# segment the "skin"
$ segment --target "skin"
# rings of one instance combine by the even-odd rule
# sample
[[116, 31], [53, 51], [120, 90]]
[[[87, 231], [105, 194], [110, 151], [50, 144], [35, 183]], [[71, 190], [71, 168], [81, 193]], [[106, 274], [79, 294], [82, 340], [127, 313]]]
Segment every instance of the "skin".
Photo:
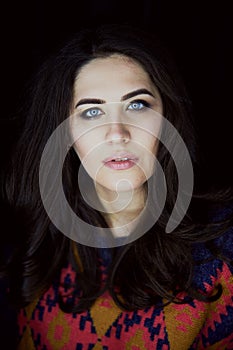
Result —
[[[93, 59], [81, 69], [76, 79], [74, 87], [74, 96], [72, 110], [71, 128], [74, 141], [73, 146], [86, 170], [94, 182], [98, 196], [105, 210], [105, 216], [110, 226], [116, 229], [119, 235], [122, 228], [136, 220], [144, 207], [146, 198], [145, 189], [146, 180], [154, 173], [154, 157], [157, 153], [158, 145], [157, 136], [161, 128], [161, 116], [163, 112], [162, 100], [157, 88], [152, 82], [149, 76], [140, 64], [130, 58], [115, 54], [109, 57]], [[103, 163], [105, 159], [121, 152], [127, 152], [136, 156], [137, 160], [132, 167], [122, 170], [116, 170], [108, 167]], [[94, 104], [98, 109], [86, 112], [85, 111], [94, 105], [88, 99], [99, 99], [98, 104]], [[133, 91], [137, 95], [130, 97], [125, 96]], [[149, 102], [150, 109], [137, 100], [143, 100], [147, 106]], [[135, 92], [145, 88], [148, 92]], [[136, 104], [131, 103], [136, 100]]]

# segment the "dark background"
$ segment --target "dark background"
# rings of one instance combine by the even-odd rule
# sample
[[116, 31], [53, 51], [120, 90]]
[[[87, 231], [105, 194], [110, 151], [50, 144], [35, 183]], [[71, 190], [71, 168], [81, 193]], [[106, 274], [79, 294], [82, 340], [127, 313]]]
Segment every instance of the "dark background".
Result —
[[[21, 106], [24, 102], [23, 93], [27, 82], [47, 57], [54, 52], [75, 32], [84, 26], [95, 25], [99, 23], [130, 23], [158, 33], [170, 49], [185, 80], [192, 101], [203, 159], [201, 176], [202, 174], [204, 188], [213, 185], [219, 187], [233, 185], [232, 155], [233, 151], [232, 128], [231, 124], [232, 116], [233, 92], [232, 82], [233, 74], [233, 13], [230, 7], [230, 1], [224, 2], [189, 0], [185, 2], [162, 0], [132, 2], [128, 1], [86, 0], [73, 2], [69, 1], [53, 1], [31, 0], [30, 2], [20, 1], [1, 2], [1, 90], [0, 159], [3, 169], [10, 156], [11, 147], [17, 139], [20, 131]], [[6, 302], [4, 298], [0, 302], [2, 313], [0, 313], [0, 339], [7, 341], [8, 349], [14, 349], [14, 314], [6, 310]], [[2, 226], [7, 222], [7, 213], [1, 211], [5, 220], [1, 220]], [[4, 240], [6, 230], [2, 227], [1, 238]], [[9, 214], [8, 227], [12, 220]]]
[[231, 168], [233, 145], [231, 127], [233, 95], [232, 81], [233, 75], [233, 56], [231, 52], [233, 48], [233, 17], [229, 2], [199, 2], [192, 0], [184, 2], [161, 0], [135, 2], [86, 0], [73, 2], [65, 1], [61, 2], [35, 1], [27, 2], [8, 2], [1, 11], [2, 17], [6, 22], [2, 27], [1, 52], [2, 61], [1, 70], [2, 103], [1, 124], [1, 159], [3, 166], [9, 157], [11, 147], [18, 136], [20, 122], [11, 119], [18, 115], [23, 101], [23, 92], [27, 82], [43, 61], [66, 41], [75, 32], [84, 26], [96, 25], [98, 23], [130, 23], [158, 33], [170, 49], [185, 80], [192, 101], [203, 159], [202, 171], [203, 181], [208, 185], [213, 184], [222, 187], [233, 183], [233, 172]]

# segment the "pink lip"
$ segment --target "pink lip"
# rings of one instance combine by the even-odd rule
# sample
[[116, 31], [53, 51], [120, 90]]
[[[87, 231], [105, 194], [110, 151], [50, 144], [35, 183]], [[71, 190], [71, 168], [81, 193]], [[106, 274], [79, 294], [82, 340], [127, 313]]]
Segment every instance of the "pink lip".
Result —
[[[130, 153], [125, 152], [121, 152], [113, 155], [107, 158], [103, 161], [104, 165], [114, 170], [125, 170], [129, 169], [135, 165], [138, 161], [138, 158], [134, 155]], [[127, 159], [122, 159], [122, 158], [126, 158]]]

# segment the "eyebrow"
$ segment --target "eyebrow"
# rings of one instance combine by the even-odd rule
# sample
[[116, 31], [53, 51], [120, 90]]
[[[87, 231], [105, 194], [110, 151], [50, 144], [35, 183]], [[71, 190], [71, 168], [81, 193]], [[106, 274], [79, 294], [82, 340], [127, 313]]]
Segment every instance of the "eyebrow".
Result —
[[[122, 95], [121, 101], [124, 101], [128, 99], [138, 95], [141, 94], [145, 94], [149, 95], [153, 97], [155, 97], [150, 91], [144, 88], [141, 88], [128, 93], [123, 96]], [[81, 105], [86, 104], [102, 104], [106, 103], [106, 101], [101, 99], [91, 98], [86, 98], [82, 99], [75, 105], [75, 109], [76, 108]]]

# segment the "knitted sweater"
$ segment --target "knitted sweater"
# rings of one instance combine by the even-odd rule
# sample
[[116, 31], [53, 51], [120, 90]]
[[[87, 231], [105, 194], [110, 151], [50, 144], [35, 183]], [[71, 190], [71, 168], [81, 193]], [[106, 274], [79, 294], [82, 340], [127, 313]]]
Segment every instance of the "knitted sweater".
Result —
[[[69, 291], [65, 286], [75, 280], [75, 272], [71, 265], [64, 267], [61, 272], [60, 279], [61, 283], [52, 285], [41, 298], [19, 312], [18, 317], [18, 323], [20, 339], [18, 350], [89, 350], [93, 349], [114, 350], [128, 349], [137, 350], [159, 349], [184, 350], [200, 349], [219, 350], [233, 350], [233, 268], [218, 258], [207, 263], [195, 266], [194, 283], [197, 290], [211, 294], [220, 282], [224, 290], [221, 296], [217, 301], [208, 303], [195, 300], [190, 301], [186, 304], [177, 304], [171, 303], [163, 308], [149, 307], [143, 310], [131, 311], [122, 311], [114, 302], [107, 292], [96, 300], [93, 306], [88, 310], [80, 314], [70, 314], [62, 312], [58, 304], [58, 295], [67, 296]], [[219, 243], [224, 243], [224, 253], [229, 257], [233, 258], [233, 229], [219, 239]], [[195, 244], [193, 251], [194, 257], [198, 260], [206, 258], [210, 254], [202, 244]]]

